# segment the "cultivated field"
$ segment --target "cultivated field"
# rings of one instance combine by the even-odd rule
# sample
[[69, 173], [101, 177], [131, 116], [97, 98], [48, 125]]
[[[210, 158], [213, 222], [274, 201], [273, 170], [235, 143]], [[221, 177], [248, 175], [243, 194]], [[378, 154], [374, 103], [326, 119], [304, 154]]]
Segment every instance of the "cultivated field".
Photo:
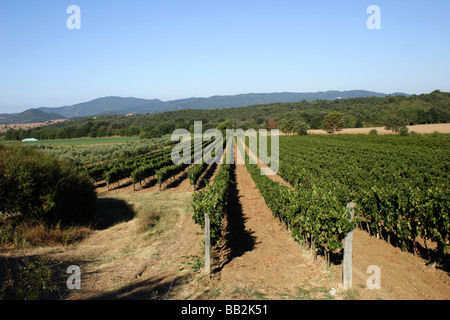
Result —
[[[319, 245], [330, 247], [331, 243], [316, 241], [317, 252], [295, 230], [295, 223], [283, 215], [287, 208], [292, 216], [304, 211], [292, 209], [298, 204], [292, 203], [291, 208], [272, 204], [296, 198], [270, 196], [265, 192], [294, 192], [270, 187], [272, 183], [297, 191], [300, 185], [293, 180], [293, 174], [303, 180], [308, 179], [308, 188], [318, 186], [307, 201], [299, 201], [299, 208], [318, 194], [329, 204], [318, 201], [314, 208], [325, 226], [333, 208], [338, 214], [340, 202], [326, 184], [322, 183], [328, 175], [336, 177], [332, 169], [351, 162], [341, 160], [352, 155], [368, 178], [372, 173], [361, 161], [377, 160], [381, 164], [380, 170], [397, 168], [396, 162], [409, 160], [408, 147], [414, 146], [410, 152], [418, 155], [422, 152], [435, 160], [419, 157], [421, 162], [407, 162], [407, 168], [426, 180], [415, 179], [417, 189], [423, 181], [437, 188], [442, 183], [447, 188], [440, 203], [448, 219], [448, 181], [445, 167], [449, 159], [443, 150], [448, 150], [449, 142], [447, 134], [426, 137], [420, 142], [421, 137], [345, 136], [329, 136], [281, 137], [280, 175], [258, 178], [254, 169], [265, 165], [238, 164], [229, 166], [225, 174], [223, 165], [203, 166], [203, 175], [197, 180], [195, 192], [192, 186], [192, 166], [173, 166], [165, 162], [171, 148], [156, 148], [152, 153], [134, 154], [124, 158], [108, 159], [101, 163], [87, 165], [86, 170], [96, 181], [99, 224], [88, 232], [84, 239], [65, 245], [45, 244], [35, 248], [26, 242], [19, 246], [4, 246], [2, 255], [10, 264], [28, 257], [47, 257], [53, 261], [55, 280], [59, 285], [59, 292], [51, 297], [58, 299], [287, 299], [291, 300], [314, 299], [450, 299], [450, 277], [440, 261], [433, 232], [428, 234], [428, 251], [421, 239], [417, 238], [417, 246], [406, 245], [403, 251], [397, 228], [393, 231], [398, 242], [387, 241], [386, 233], [377, 235], [373, 228], [370, 234], [366, 227], [379, 223], [367, 220], [358, 220], [354, 234], [353, 259], [353, 289], [348, 291], [342, 288], [342, 253], [337, 246], [329, 261]], [[218, 224], [219, 240], [213, 251], [212, 276], [204, 275], [203, 236], [202, 226], [194, 221], [196, 199], [203, 199], [202, 205], [210, 206], [220, 223]], [[79, 265], [81, 269], [82, 290], [68, 290], [65, 286], [66, 270], [69, 265]], [[369, 289], [367, 267], [375, 265], [381, 268], [381, 289]], [[396, 150], [402, 155], [397, 160], [389, 157], [380, 158], [376, 151], [377, 146], [384, 156]], [[217, 193], [207, 193], [222, 188], [226, 205], [222, 208]], [[298, 165], [307, 171], [287, 170], [288, 166], [300, 160], [305, 161]], [[337, 188], [351, 184], [338, 177]], [[443, 225], [439, 232], [444, 235], [444, 245], [448, 225]], [[394, 181], [411, 176], [405, 170]], [[315, 147], [307, 152], [302, 152], [301, 145]], [[331, 229], [320, 229], [334, 237], [336, 233]], [[435, 183], [429, 176], [441, 171]], [[369, 157], [360, 157], [362, 150], [370, 151]], [[325, 149], [327, 156], [315, 156]], [[243, 156], [235, 149], [235, 157]], [[333, 148], [335, 154], [330, 154], [329, 148]], [[352, 149], [352, 144], [362, 149]], [[417, 248], [415, 255], [410, 248]], [[334, 287], [336, 294], [329, 293]], [[341, 174], [348, 172], [345, 167]], [[311, 161], [313, 156], [319, 161]], [[419, 204], [411, 204], [413, 209]]]

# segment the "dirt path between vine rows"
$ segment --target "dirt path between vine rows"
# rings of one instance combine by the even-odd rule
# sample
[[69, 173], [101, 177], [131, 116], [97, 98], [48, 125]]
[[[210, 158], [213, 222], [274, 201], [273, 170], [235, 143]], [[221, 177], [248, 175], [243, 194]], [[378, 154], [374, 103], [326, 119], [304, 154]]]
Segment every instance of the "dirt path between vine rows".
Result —
[[[216, 266], [208, 286], [204, 291], [209, 293], [208, 298], [221, 299], [289, 299], [312, 298], [331, 298], [330, 292], [336, 285], [334, 275], [325, 267], [324, 263], [318, 260], [314, 261], [309, 253], [291, 238], [289, 233], [272, 214], [256, 187], [244, 164], [238, 164], [232, 167], [232, 179], [235, 179], [235, 188], [231, 189], [229, 209], [227, 213], [228, 227], [227, 243], [230, 250], [230, 256], [223, 266]], [[240, 157], [238, 151], [235, 156]]]

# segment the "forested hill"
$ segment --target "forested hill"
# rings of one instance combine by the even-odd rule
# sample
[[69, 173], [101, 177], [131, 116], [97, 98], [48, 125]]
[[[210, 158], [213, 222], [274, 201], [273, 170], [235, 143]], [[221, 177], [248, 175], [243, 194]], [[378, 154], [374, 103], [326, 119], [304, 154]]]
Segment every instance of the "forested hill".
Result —
[[194, 121], [202, 121], [204, 130], [218, 127], [222, 129], [231, 128], [241, 128], [245, 130], [249, 128], [273, 128], [287, 120], [296, 120], [304, 122], [312, 129], [317, 129], [321, 128], [322, 121], [329, 112], [336, 111], [341, 112], [345, 121], [344, 127], [362, 127], [383, 126], [387, 118], [393, 114], [397, 115], [406, 124], [445, 123], [450, 122], [450, 92], [435, 91], [429, 94], [415, 95], [407, 97], [401, 95], [393, 96], [340, 99], [331, 100], [303, 101], [292, 103], [276, 103], [234, 108], [225, 108], [208, 110], [196, 109], [188, 109], [163, 113], [126, 116], [100, 116], [75, 119], [52, 125], [24, 131], [9, 131], [4, 134], [4, 140], [15, 140], [31, 137], [40, 139], [71, 138], [88, 136], [95, 137], [118, 135], [127, 136], [140, 135], [144, 138], [159, 136], [172, 133], [176, 128], [192, 129]]
[[[387, 96], [387, 94], [361, 90], [352, 90], [348, 91], [331, 91], [317, 92], [295, 93], [290, 92], [276, 93], [253, 93], [234, 95], [220, 95], [204, 98], [189, 98], [166, 101], [162, 101], [158, 99], [145, 99], [117, 97], [105, 97], [73, 105], [54, 108], [40, 108], [41, 111], [48, 112], [57, 113], [69, 118], [106, 114], [121, 114], [123, 115], [131, 113], [138, 114], [157, 113], [187, 109], [211, 109], [237, 107], [282, 102], [296, 102], [304, 100], [308, 101], [321, 100], [327, 100], [345, 98], [368, 97], [372, 96], [381, 97]], [[407, 96], [407, 94], [401, 93], [395, 93], [391, 95], [401, 94]]]
[[29, 109], [23, 112], [14, 114], [0, 114], [0, 124], [4, 124], [13, 123], [17, 124], [20, 123], [29, 123], [42, 122], [54, 120], [59, 119], [64, 119], [65, 117], [55, 113], [49, 113], [36, 109]]

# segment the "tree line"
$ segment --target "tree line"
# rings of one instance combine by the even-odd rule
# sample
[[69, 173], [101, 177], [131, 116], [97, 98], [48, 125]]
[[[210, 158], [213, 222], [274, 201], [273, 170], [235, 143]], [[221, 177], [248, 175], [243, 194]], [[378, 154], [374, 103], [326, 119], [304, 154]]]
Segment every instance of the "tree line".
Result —
[[26, 138], [36, 138], [41, 140], [86, 137], [126, 136], [139, 136], [143, 138], [153, 138], [172, 133], [176, 129], [182, 128], [193, 131], [194, 121], [202, 121], [204, 130], [211, 128], [217, 128], [221, 130], [229, 128], [256, 129], [269, 129], [278, 128], [282, 131], [289, 132], [304, 132], [309, 129], [324, 129], [323, 123], [327, 115], [333, 112], [340, 112], [342, 117], [340, 126], [344, 128], [353, 128], [385, 126], [389, 120], [407, 125], [434, 123], [448, 123], [450, 119], [450, 92], [442, 92], [437, 90], [428, 94], [405, 96], [372, 97], [313, 101], [311, 102], [303, 101], [292, 103], [279, 103], [242, 107], [200, 110], [186, 109], [155, 114], [138, 114], [130, 116], [102, 116], [73, 119], [45, 127], [41, 127], [27, 130], [9, 130], [3, 134], [3, 140], [20, 140]]

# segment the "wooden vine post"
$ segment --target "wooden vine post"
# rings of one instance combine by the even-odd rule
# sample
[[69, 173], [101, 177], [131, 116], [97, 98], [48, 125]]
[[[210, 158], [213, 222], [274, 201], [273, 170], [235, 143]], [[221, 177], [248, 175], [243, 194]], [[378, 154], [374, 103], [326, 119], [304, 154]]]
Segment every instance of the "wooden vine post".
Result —
[[[352, 288], [352, 258], [353, 236], [353, 230], [348, 232], [344, 240], [344, 246], [343, 269], [343, 287], [346, 291]], [[355, 203], [348, 203], [346, 207], [350, 214], [349, 222], [352, 222], [354, 218], [354, 209]]]
[[204, 213], [205, 223], [204, 229], [205, 233], [205, 273], [209, 275], [210, 274], [211, 258], [211, 250], [210, 231], [210, 220], [209, 215], [208, 213]]

